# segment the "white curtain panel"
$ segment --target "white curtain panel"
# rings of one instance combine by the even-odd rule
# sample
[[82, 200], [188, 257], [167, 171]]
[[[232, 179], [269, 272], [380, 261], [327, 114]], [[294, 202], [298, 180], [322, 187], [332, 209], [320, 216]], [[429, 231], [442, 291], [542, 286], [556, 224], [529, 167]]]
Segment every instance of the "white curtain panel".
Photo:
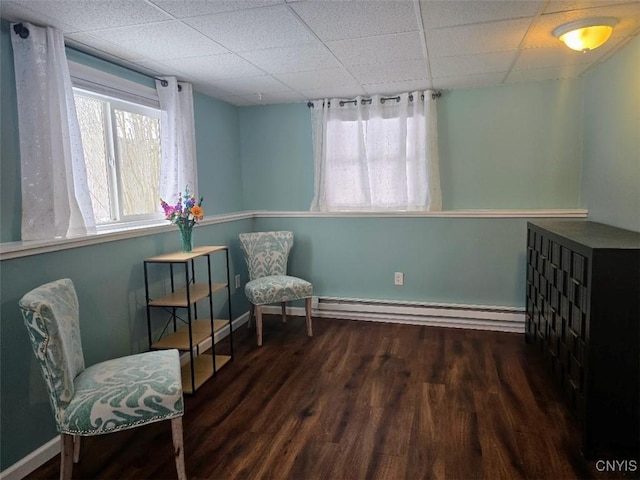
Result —
[[12, 23], [11, 37], [14, 54], [21, 164], [22, 216], [22, 241], [41, 240], [95, 233], [95, 225], [79, 128], [62, 32], [50, 27], [39, 27], [26, 23], [22, 23], [29, 31], [29, 38], [22, 38], [14, 32]]
[[[191, 84], [177, 81], [176, 77], [164, 77], [156, 81], [161, 111], [161, 155], [160, 178], [160, 197], [170, 203], [174, 203], [187, 185], [192, 193], [197, 197], [197, 177], [194, 112], [193, 103], [193, 93]], [[167, 82], [166, 86], [161, 85], [163, 80]]]
[[313, 102], [312, 123], [315, 167], [314, 196], [311, 207], [311, 211], [441, 211], [441, 196], [438, 159], [436, 103], [430, 91], [401, 94], [391, 100], [377, 95], [367, 99], [358, 96], [355, 102], [342, 101], [338, 99], [326, 99]]

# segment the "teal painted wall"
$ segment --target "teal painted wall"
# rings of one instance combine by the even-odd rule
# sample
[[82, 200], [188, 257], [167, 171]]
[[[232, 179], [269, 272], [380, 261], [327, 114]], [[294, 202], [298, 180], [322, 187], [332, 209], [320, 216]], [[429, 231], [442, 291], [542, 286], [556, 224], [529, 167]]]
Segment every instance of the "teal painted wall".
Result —
[[237, 107], [225, 103], [194, 91], [194, 110], [196, 134], [196, 146], [198, 166], [198, 187], [200, 195], [205, 196], [203, 206], [207, 215], [219, 214], [239, 211], [243, 210], [242, 177], [240, 154], [240, 138]]
[[[64, 277], [72, 278], [78, 291], [81, 308], [81, 331], [87, 366], [100, 361], [148, 349], [143, 269], [143, 258], [179, 249], [179, 239], [176, 231], [3, 261], [0, 268], [0, 431], [0, 471], [4, 470], [56, 436], [53, 420], [44, 385], [36, 365], [17, 304], [18, 300], [29, 290], [45, 282]], [[200, 194], [205, 197], [204, 206], [208, 215], [243, 210], [238, 113], [235, 107], [195, 92], [194, 99]], [[0, 25], [0, 59], [1, 103], [0, 188], [2, 216], [0, 226], [2, 242], [17, 241], [20, 236], [20, 168], [14, 71], [8, 23], [3, 21]], [[237, 237], [240, 232], [252, 230], [251, 219], [221, 224], [197, 227], [194, 233], [195, 244], [225, 244], [231, 247], [231, 274], [240, 273], [246, 282], [246, 268], [240, 253]], [[76, 61], [153, 86], [150, 78], [69, 49], [68, 56]], [[232, 308], [235, 318], [247, 311], [248, 305], [242, 291], [233, 290]], [[216, 295], [215, 312], [226, 312], [226, 299]], [[223, 257], [216, 257], [214, 268], [218, 280], [224, 269]], [[150, 269], [160, 279], [168, 272]]]
[[576, 208], [579, 204], [579, 174], [581, 166], [582, 134], [581, 126], [582, 108], [582, 82], [578, 80], [563, 80], [478, 89], [459, 90], [446, 93], [438, 100], [438, 118], [441, 182], [444, 209], [489, 209]]
[[[330, 296], [524, 307], [524, 253], [527, 219], [401, 218], [262, 218], [255, 221], [256, 230], [291, 229], [297, 234], [291, 265], [292, 271], [313, 280], [315, 292], [322, 296]], [[581, 127], [582, 81], [576, 80], [446, 92], [438, 102], [439, 147], [444, 210], [479, 209], [575, 208], [579, 206], [579, 196], [582, 138]], [[240, 107], [240, 129], [245, 208], [254, 210], [307, 211], [313, 195], [313, 158], [310, 113], [306, 104]], [[405, 287], [393, 286], [394, 271], [405, 272]]]
[[243, 185], [244, 189], [244, 205], [246, 210], [309, 210], [313, 194], [313, 177], [314, 171], [310, 113], [306, 104], [289, 104], [239, 108], [239, 114]]
[[[582, 143], [582, 84], [580, 80], [566, 80], [502, 87], [448, 91], [438, 101], [438, 122], [441, 178], [444, 210], [485, 209], [574, 208], [579, 206], [580, 175]], [[310, 112], [304, 103], [240, 108], [240, 128], [245, 208], [252, 210], [308, 211], [313, 195], [313, 155]]]
[[640, 38], [636, 38], [623, 48], [620, 52], [585, 75], [584, 118], [584, 163], [582, 173], [581, 197], [582, 207], [589, 209], [589, 219], [640, 232]]
[[[315, 295], [326, 296], [480, 305], [524, 306], [524, 244], [526, 236], [526, 219], [401, 218], [258, 218], [255, 224], [256, 230], [291, 229], [296, 233], [289, 266], [290, 273], [313, 281]], [[405, 286], [394, 286], [393, 280], [395, 271], [405, 272]]]

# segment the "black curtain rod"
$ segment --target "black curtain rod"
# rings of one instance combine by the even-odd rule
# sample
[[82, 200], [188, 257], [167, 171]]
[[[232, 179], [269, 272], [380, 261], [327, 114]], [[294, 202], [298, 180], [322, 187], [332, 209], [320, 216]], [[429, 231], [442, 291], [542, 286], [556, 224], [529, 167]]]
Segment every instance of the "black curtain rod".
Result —
[[18, 23], [13, 26], [13, 29], [15, 33], [23, 39], [24, 39], [28, 38], [30, 33], [28, 29], [22, 24], [24, 23]]
[[[394, 100], [399, 103], [401, 97], [399, 96], [387, 97], [383, 97], [380, 99], [381, 103], [385, 103], [385, 101], [390, 100]], [[341, 106], [352, 103], [355, 105], [357, 101], [355, 98], [351, 100], [342, 100], [338, 103]], [[443, 92], [439, 91], [431, 94], [432, 99], [440, 98]], [[362, 98], [362, 104], [368, 103], [370, 104], [372, 102], [372, 98]], [[313, 102], [309, 101], [306, 105], [310, 108], [313, 107]], [[409, 95], [409, 101], [413, 101], [413, 95]], [[421, 95], [421, 99], [424, 99], [424, 95], [425, 94]], [[330, 101], [329, 104], [330, 107]]]
[[[168, 81], [164, 79], [156, 78], [154, 76], [154, 79], [160, 82], [160, 83], [163, 87], [167, 87], [168, 85]], [[179, 92], [182, 91], [182, 86], [178, 84], [178, 90]]]

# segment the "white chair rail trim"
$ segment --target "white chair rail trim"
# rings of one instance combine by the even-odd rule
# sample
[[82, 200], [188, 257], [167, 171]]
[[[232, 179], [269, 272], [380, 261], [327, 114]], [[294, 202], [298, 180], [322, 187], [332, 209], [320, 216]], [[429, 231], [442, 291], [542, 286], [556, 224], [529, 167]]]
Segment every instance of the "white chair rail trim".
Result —
[[[454, 210], [434, 212], [318, 212], [300, 211], [245, 211], [205, 217], [199, 224], [203, 226], [256, 218], [347, 218], [351, 217], [374, 218], [529, 218], [587, 218], [588, 210], [582, 209], [524, 209], [522, 210]], [[176, 228], [165, 220], [161, 220], [153, 224], [126, 228], [116, 231], [109, 231], [91, 235], [42, 241], [19, 242], [8, 242], [0, 244], [0, 261], [109, 242], [172, 231]]]

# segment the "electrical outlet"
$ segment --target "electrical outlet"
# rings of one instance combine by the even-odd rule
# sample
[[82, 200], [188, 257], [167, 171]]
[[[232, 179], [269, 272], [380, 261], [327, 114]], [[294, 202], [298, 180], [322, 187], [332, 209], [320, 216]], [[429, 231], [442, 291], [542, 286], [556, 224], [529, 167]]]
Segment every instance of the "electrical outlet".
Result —
[[240, 274], [236, 274], [238, 275], [235, 275], [235, 288], [238, 289], [241, 287], [241, 278]]
[[394, 277], [394, 285], [400, 286], [404, 285], [404, 274], [401, 272], [395, 272]]

